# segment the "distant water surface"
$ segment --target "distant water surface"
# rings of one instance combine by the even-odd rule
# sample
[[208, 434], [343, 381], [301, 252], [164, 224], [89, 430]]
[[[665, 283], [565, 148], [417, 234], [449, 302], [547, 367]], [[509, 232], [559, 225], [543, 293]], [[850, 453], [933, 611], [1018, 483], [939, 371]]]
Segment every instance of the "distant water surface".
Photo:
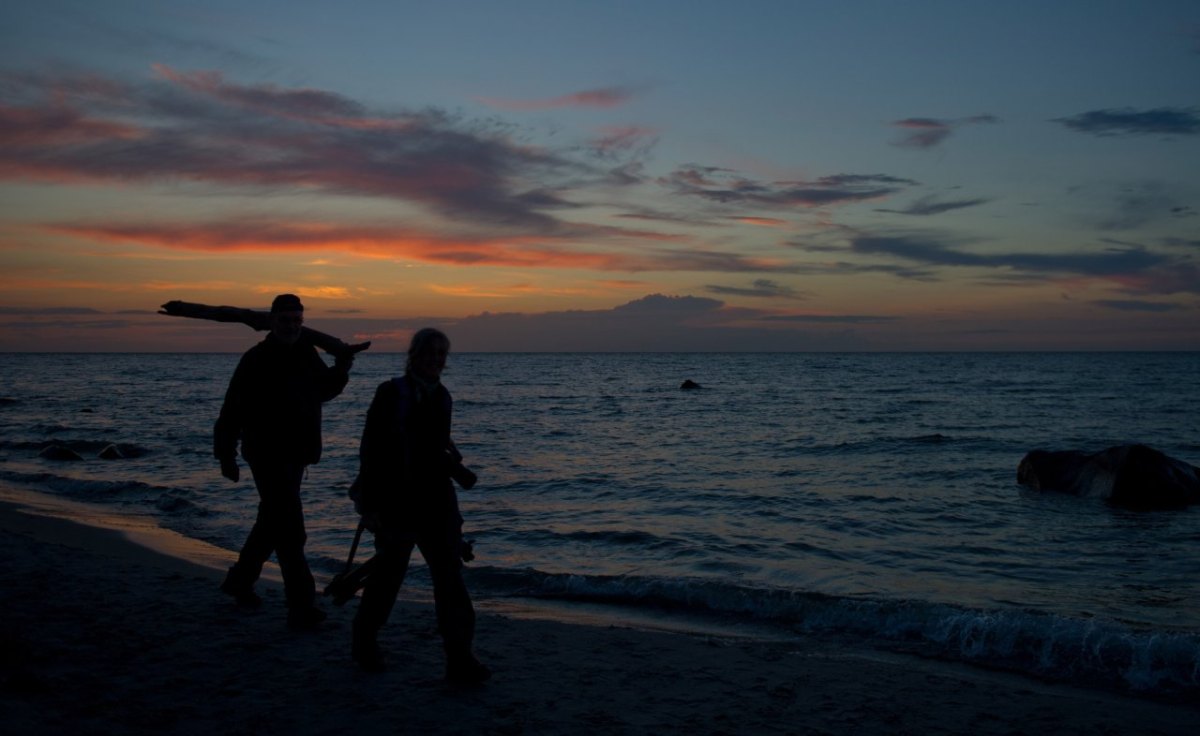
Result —
[[[461, 494], [468, 534], [477, 544], [468, 582], [477, 598], [526, 597], [618, 603], [664, 614], [674, 611], [868, 641], [1057, 677], [1148, 692], [1200, 694], [1200, 510], [1140, 513], [1117, 510], [1100, 501], [1029, 492], [1015, 485], [1016, 465], [1030, 448], [1095, 450], [1137, 441], [1200, 465], [1200, 353], [988, 354], [455, 354], [443, 380], [455, 396], [455, 440], [481, 478], [478, 490]], [[164, 526], [236, 550], [251, 524], [256, 498], [251, 484], [225, 482], [211, 456], [211, 428], [238, 355], [4, 354], [0, 356], [0, 478], [43, 485], [57, 494], [156, 519]], [[343, 559], [356, 521], [344, 493], [356, 471], [358, 435], [375, 386], [403, 368], [402, 356], [367, 353], [359, 357], [347, 392], [326, 406], [324, 458], [305, 481], [310, 555], [319, 574], [332, 574]], [[45, 461], [37, 453], [50, 442], [73, 447], [88, 459], [73, 463]], [[94, 456], [113, 442], [129, 459], [105, 461]], [[701, 383], [700, 390], [680, 391], [684, 378]]]

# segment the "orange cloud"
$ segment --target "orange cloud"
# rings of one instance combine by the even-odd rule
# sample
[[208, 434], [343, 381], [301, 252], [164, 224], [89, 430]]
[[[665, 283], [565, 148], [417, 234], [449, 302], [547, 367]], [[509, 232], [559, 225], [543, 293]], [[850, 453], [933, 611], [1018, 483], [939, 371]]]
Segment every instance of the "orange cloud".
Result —
[[153, 281], [140, 284], [141, 289], [149, 291], [167, 291], [171, 292], [188, 290], [193, 291], [223, 291], [238, 288], [238, 283], [227, 281], [193, 281], [181, 282]]
[[513, 294], [497, 290], [486, 290], [474, 285], [467, 284], [450, 286], [431, 284], [427, 287], [432, 291], [440, 295], [464, 298], [511, 298]]
[[638, 280], [599, 280], [595, 283], [601, 287], [608, 289], [635, 290], [646, 289], [646, 282]]
[[0, 289], [7, 291], [43, 291], [104, 290], [117, 288], [128, 290], [128, 284], [98, 281], [89, 281], [74, 279], [19, 278], [0, 279]]
[[787, 227], [790, 223], [785, 220], [773, 218], [746, 216], [731, 217], [731, 219], [741, 223], [767, 227]]
[[254, 292], [264, 294], [278, 294], [288, 292], [304, 297], [337, 300], [349, 299], [354, 297], [352, 290], [345, 287], [329, 286], [320, 286], [312, 287], [288, 285], [258, 285], [253, 288]]
[[[773, 271], [787, 268], [784, 261], [756, 258], [737, 253], [695, 249], [646, 249], [646, 242], [683, 242], [684, 237], [592, 227], [579, 229], [579, 237], [523, 236], [457, 237], [397, 228], [294, 222], [282, 223], [242, 220], [200, 224], [82, 223], [44, 226], [50, 232], [111, 242], [134, 243], [159, 247], [221, 253], [251, 252], [299, 252], [319, 250], [343, 252], [370, 258], [404, 258], [445, 265], [475, 266], [480, 265], [531, 268], [587, 269], [606, 271]], [[619, 244], [606, 251], [585, 249], [575, 243], [590, 233], [597, 237], [608, 236], [610, 241], [627, 241], [636, 248], [625, 248]], [[613, 239], [614, 232], [628, 237]]]

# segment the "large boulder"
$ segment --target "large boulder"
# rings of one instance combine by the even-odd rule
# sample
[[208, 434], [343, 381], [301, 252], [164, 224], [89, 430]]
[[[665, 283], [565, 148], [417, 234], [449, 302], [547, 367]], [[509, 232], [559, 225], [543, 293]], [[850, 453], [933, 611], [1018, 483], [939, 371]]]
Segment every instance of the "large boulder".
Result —
[[1031, 451], [1022, 460], [1018, 468], [1017, 479], [1020, 484], [1036, 490], [1058, 492], [1084, 497], [1100, 498], [1118, 506], [1135, 509], [1173, 509], [1200, 503], [1200, 468], [1170, 457], [1159, 451], [1141, 444], [1115, 446], [1092, 454], [1076, 451]]

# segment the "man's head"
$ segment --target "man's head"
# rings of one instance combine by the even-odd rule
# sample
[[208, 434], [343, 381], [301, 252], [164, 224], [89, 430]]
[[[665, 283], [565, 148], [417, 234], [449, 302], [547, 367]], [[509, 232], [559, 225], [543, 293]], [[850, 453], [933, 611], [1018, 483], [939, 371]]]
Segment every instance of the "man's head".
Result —
[[271, 333], [279, 340], [289, 345], [295, 343], [300, 336], [303, 323], [303, 306], [299, 298], [293, 294], [281, 294], [274, 298], [271, 306], [270, 315]]

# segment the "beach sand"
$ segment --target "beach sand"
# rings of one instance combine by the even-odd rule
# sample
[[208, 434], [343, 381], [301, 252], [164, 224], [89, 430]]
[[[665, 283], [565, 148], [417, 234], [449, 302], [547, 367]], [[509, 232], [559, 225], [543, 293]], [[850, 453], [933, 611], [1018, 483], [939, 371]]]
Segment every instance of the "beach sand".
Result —
[[482, 688], [456, 688], [443, 683], [441, 653], [431, 606], [404, 593], [380, 642], [389, 655], [390, 670], [378, 676], [360, 672], [347, 655], [354, 602], [340, 608], [323, 601], [330, 620], [318, 632], [294, 632], [285, 627], [282, 592], [276, 577], [259, 584], [266, 603], [256, 612], [243, 612], [216, 589], [233, 555], [151, 527], [114, 520], [73, 523], [56, 504], [41, 505], [12, 487], [0, 489], [0, 598], [0, 729], [6, 734], [581, 734], [1192, 734], [1200, 721], [1200, 705], [1173, 703], [1059, 685], [953, 664], [845, 648], [816, 639], [773, 641], [501, 614], [481, 606], [476, 649], [495, 674]]

